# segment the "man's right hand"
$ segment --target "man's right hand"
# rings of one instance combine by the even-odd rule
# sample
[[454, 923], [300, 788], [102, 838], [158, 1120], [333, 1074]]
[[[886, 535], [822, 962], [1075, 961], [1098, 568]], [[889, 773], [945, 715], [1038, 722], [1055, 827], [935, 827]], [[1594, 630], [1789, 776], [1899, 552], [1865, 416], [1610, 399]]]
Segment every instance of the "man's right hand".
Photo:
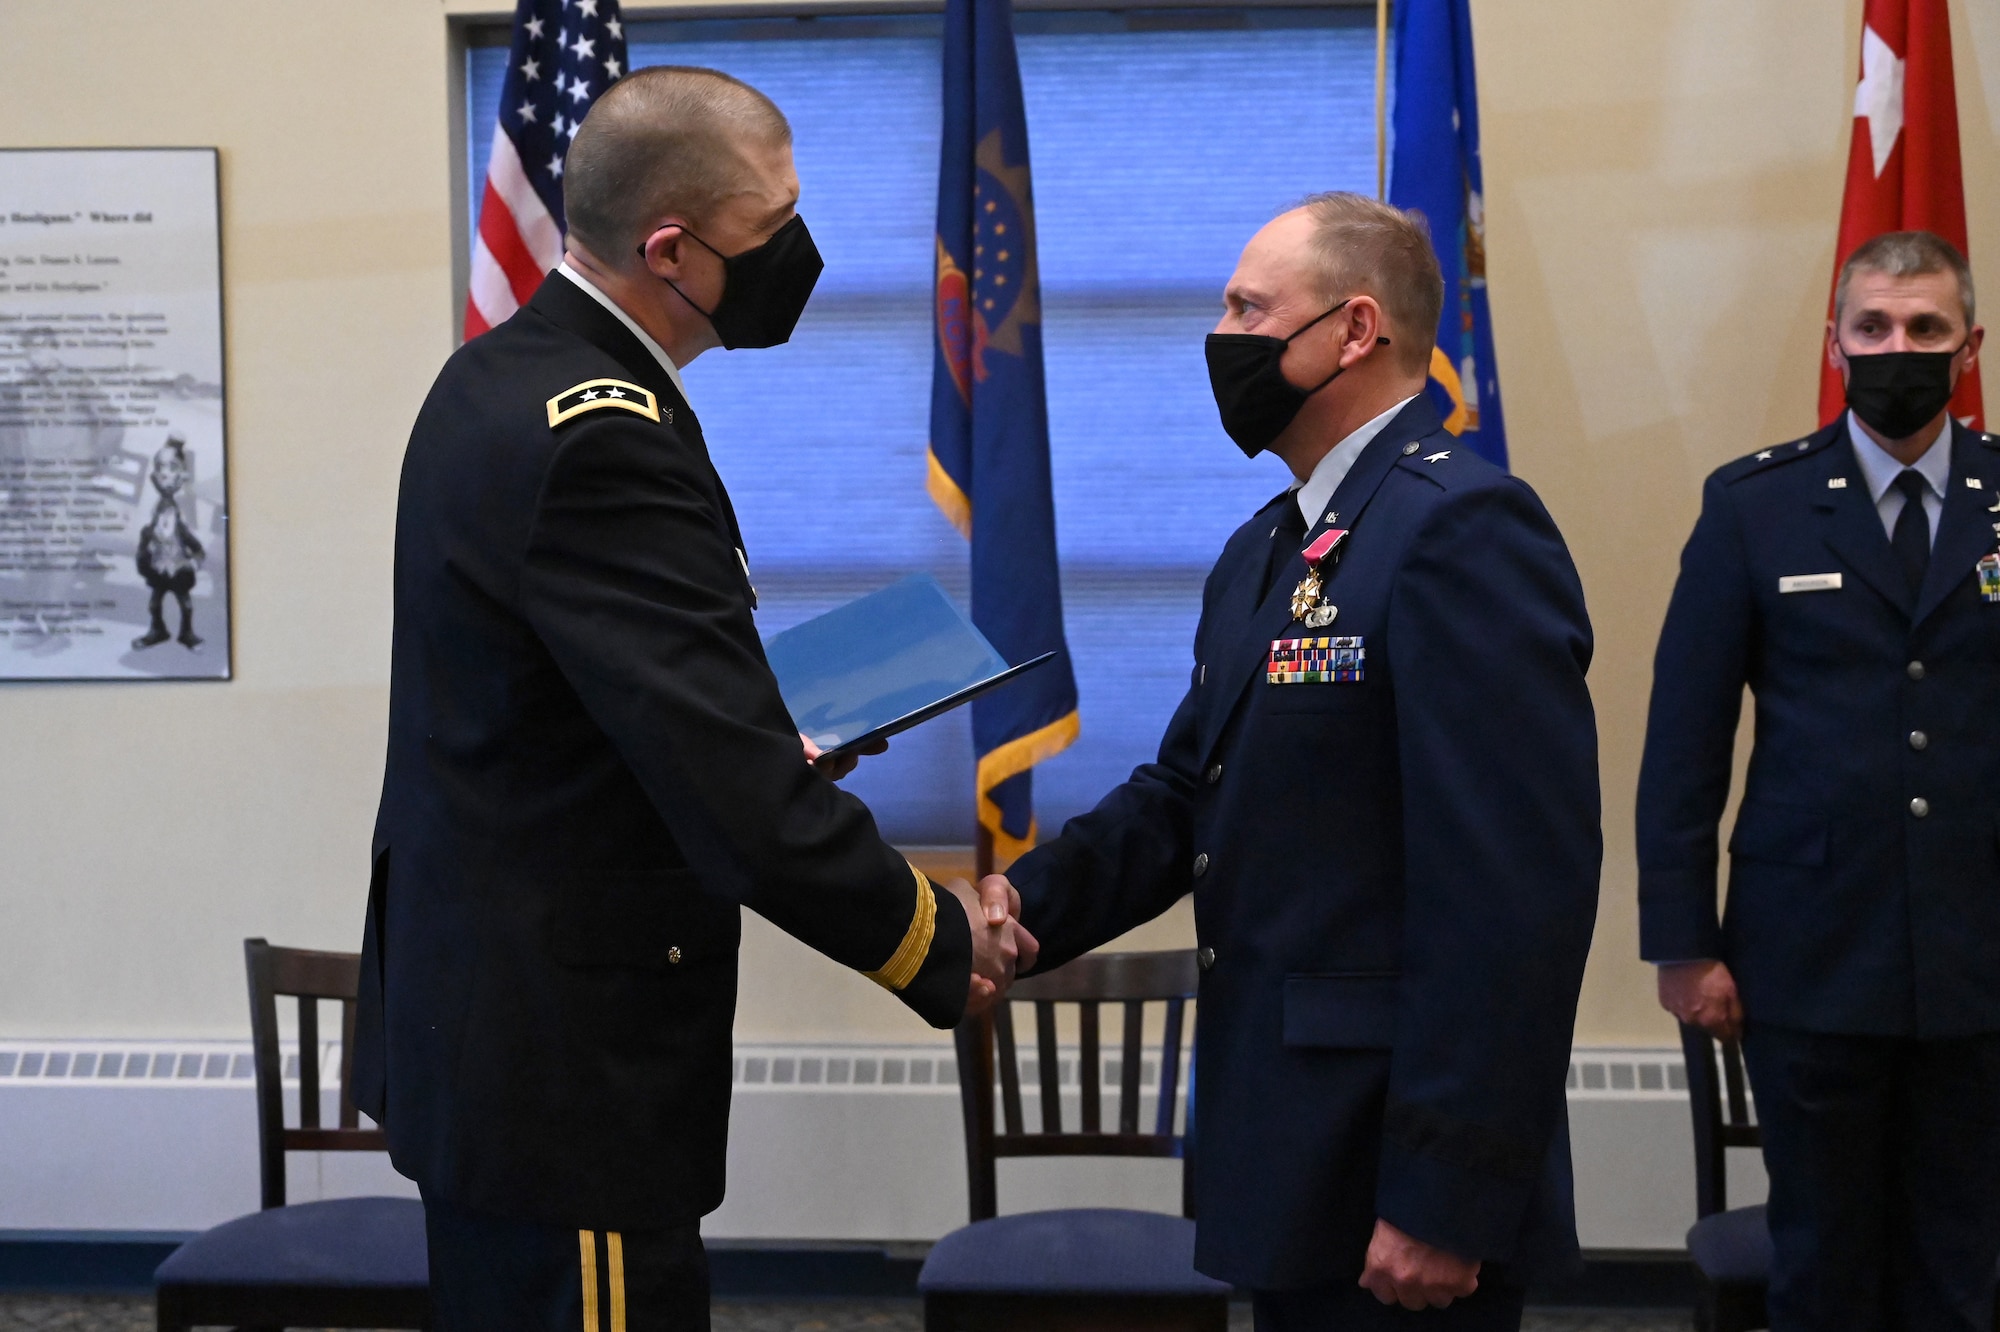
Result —
[[1663, 964], [1658, 967], [1658, 993], [1661, 1006], [1681, 1022], [1699, 1027], [1718, 1039], [1735, 1040], [1741, 1036], [1744, 1014], [1736, 984], [1726, 965], [1717, 959]]
[[982, 882], [985, 894], [976, 893], [967, 881], [954, 878], [944, 886], [960, 902], [967, 915], [973, 943], [973, 970], [968, 997], [967, 1017], [983, 1013], [1004, 996], [1020, 966], [1032, 966], [1038, 951], [1038, 943], [1011, 913], [1018, 904], [1018, 896], [1003, 898], [990, 888], [996, 875]]

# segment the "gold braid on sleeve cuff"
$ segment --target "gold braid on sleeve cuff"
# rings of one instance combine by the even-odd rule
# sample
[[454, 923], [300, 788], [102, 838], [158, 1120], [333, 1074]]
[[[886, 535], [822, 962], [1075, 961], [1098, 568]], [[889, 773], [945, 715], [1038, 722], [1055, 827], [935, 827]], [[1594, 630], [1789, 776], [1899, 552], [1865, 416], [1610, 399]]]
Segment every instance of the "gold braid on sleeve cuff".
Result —
[[910, 866], [917, 888], [915, 911], [910, 926], [897, 950], [880, 969], [866, 973], [868, 978], [892, 991], [901, 991], [915, 979], [927, 956], [933, 940], [935, 928], [936, 896], [931, 882], [922, 872]]

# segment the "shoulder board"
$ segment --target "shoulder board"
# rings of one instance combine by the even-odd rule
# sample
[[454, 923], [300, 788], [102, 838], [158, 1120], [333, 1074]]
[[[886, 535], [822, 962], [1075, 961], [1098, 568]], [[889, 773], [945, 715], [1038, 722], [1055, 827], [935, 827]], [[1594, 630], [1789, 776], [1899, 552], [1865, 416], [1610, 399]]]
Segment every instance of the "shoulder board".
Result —
[[[662, 414], [654, 394], [640, 386], [616, 379], [600, 378], [583, 382], [547, 400], [548, 421], [551, 428], [586, 412], [606, 408], [616, 408], [635, 413], [656, 422], [662, 421]], [[665, 419], [671, 423], [671, 411]]]
[[1988, 432], [1975, 432], [1986, 447], [2000, 449], [2000, 435]]
[[1839, 434], [1837, 424], [1813, 434], [1764, 448], [1722, 466], [1717, 473], [1725, 483], [1731, 483], [1816, 453]]
[[1457, 437], [1441, 431], [1423, 439], [1404, 443], [1395, 462], [1396, 467], [1423, 477], [1440, 489], [1453, 490], [1486, 484], [1504, 472], [1492, 466], [1471, 447]]

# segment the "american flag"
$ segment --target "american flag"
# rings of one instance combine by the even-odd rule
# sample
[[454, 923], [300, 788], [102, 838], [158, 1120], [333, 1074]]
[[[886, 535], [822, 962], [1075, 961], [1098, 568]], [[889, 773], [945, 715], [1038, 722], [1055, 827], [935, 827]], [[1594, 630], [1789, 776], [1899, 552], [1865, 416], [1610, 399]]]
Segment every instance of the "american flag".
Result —
[[626, 72], [627, 46], [617, 0], [519, 0], [473, 250], [464, 332], [468, 340], [511, 316], [562, 259], [564, 222], [561, 179], [567, 146], [597, 96]]

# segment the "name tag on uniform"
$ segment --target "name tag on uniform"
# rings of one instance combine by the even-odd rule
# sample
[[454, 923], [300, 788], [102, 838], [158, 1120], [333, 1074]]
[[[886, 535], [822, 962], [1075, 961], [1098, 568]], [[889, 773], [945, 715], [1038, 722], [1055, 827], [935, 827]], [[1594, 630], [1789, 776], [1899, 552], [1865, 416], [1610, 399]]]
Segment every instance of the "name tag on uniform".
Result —
[[1838, 572], [1820, 574], [1781, 576], [1779, 580], [1779, 593], [1784, 594], [1838, 590], [1842, 588], [1843, 575]]
[[1362, 636], [1285, 639], [1273, 640], [1267, 662], [1267, 684], [1334, 683], [1361, 683], [1365, 677], [1365, 648]]

